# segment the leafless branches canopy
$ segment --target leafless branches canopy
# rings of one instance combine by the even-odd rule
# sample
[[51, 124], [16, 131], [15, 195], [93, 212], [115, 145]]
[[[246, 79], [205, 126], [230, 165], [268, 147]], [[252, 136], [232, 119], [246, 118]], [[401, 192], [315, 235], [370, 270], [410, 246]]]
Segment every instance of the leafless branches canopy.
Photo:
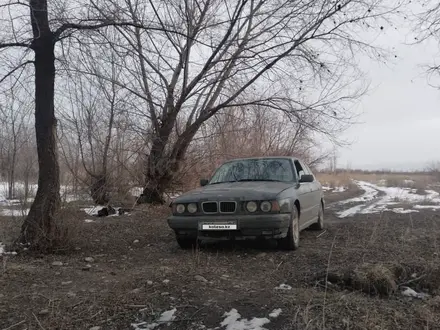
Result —
[[[56, 215], [60, 207], [60, 171], [58, 149], [62, 154], [63, 164], [84, 183], [90, 184], [95, 203], [108, 202], [107, 186], [124, 172], [132, 174], [142, 166], [143, 195], [139, 202], [162, 202], [163, 191], [175, 182], [188, 169], [193, 173], [211, 170], [214, 162], [241, 154], [296, 154], [318, 162], [316, 143], [319, 136], [336, 141], [339, 133], [351, 124], [354, 118], [353, 105], [367, 88], [354, 56], [360, 52], [375, 57], [386, 52], [358, 36], [367, 29], [379, 29], [395, 11], [392, 1], [364, 0], [329, 1], [251, 0], [224, 1], [220, 0], [120, 0], [62, 1], [32, 0], [28, 2], [1, 0], [0, 62], [0, 81], [13, 88], [21, 88], [34, 95], [36, 139], [39, 169], [38, 192], [23, 227], [21, 241], [33, 245], [52, 245], [57, 234]], [[56, 110], [61, 124], [55, 119]], [[126, 179], [127, 185], [134, 181]]]

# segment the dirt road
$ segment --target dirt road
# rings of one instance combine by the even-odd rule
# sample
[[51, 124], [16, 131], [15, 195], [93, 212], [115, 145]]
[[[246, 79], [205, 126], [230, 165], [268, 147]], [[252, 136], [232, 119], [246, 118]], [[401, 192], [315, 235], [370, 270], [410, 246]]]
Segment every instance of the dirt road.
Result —
[[[184, 251], [179, 249], [165, 221], [168, 209], [147, 209], [128, 215], [84, 222], [91, 217], [84, 215], [77, 222], [79, 234], [75, 241], [75, 250], [64, 255], [38, 256], [17, 255], [8, 257], [0, 274], [0, 329], [225, 329], [229, 330], [304, 329], [440, 329], [439, 214], [423, 208], [413, 213], [397, 213], [388, 211], [379, 213], [358, 213], [342, 218], [340, 213], [353, 206], [349, 203], [337, 204], [338, 198], [333, 196], [332, 205], [326, 216], [327, 229], [322, 232], [305, 231], [301, 233], [301, 248], [294, 252], [277, 251], [270, 244], [248, 243], [237, 244], [227, 243], [207, 246], [195, 251]], [[421, 295], [414, 297], [408, 297], [408, 287]], [[11, 220], [3, 217], [2, 224]]]

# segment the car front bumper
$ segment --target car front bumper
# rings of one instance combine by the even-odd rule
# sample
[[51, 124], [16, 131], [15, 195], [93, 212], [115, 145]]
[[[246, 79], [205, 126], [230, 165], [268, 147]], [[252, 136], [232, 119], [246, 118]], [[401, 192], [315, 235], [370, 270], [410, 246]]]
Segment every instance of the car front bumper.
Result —
[[[223, 215], [218, 217], [212, 216], [179, 216], [173, 215], [168, 218], [168, 225], [174, 230], [176, 235], [203, 239], [207, 238], [220, 239], [243, 239], [266, 238], [282, 238], [286, 236], [290, 223], [291, 214], [264, 214], [262, 215]], [[200, 224], [207, 223], [221, 223], [230, 221], [236, 222], [237, 228], [230, 230], [203, 230]]]

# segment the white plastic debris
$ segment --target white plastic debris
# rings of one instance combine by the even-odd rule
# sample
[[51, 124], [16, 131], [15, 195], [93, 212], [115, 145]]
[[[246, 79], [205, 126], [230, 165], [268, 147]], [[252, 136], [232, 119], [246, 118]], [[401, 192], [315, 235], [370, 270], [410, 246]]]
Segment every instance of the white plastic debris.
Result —
[[279, 290], [290, 290], [293, 288], [290, 285], [286, 284], [282, 283], [284, 284], [281, 284], [277, 287], [274, 289]]

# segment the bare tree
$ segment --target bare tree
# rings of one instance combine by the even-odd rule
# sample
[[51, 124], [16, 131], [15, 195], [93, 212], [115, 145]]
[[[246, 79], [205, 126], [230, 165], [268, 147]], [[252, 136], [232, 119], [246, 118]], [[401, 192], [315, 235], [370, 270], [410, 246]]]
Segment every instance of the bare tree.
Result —
[[[381, 50], [355, 37], [356, 33], [368, 27], [380, 30], [388, 14], [392, 13], [395, 7], [385, 7], [382, 1], [358, 1], [350, 0], [338, 2], [328, 0], [312, 1], [277, 1], [255, 0], [226, 1], [206, 0], [180, 1], [173, 0], [155, 1], [125, 0], [127, 11], [133, 21], [141, 23], [147, 18], [164, 28], [164, 32], [146, 33], [137, 28], [120, 28], [126, 43], [118, 45], [118, 50], [126, 59], [127, 63], [125, 80], [118, 83], [130, 91], [143, 105], [144, 115], [150, 119], [152, 139], [149, 143], [145, 169], [145, 185], [141, 202], [163, 202], [162, 193], [173, 180], [173, 174], [179, 167], [191, 142], [203, 124], [222, 110], [251, 105], [283, 111], [298, 119], [308, 119], [303, 125], [326, 121], [328, 126], [318, 125], [323, 133], [331, 133], [337, 125], [350, 122], [351, 114], [349, 108], [350, 103], [362, 94], [363, 88], [356, 84], [359, 78], [353, 58], [355, 52], [366, 52], [376, 56]], [[177, 30], [181, 33], [169, 34], [169, 29]], [[185, 125], [177, 126], [178, 121], [184, 121]]]
[[[416, 13], [407, 20], [412, 22], [415, 34], [412, 44], [418, 44], [429, 41], [433, 41], [437, 43], [440, 51], [440, 5], [438, 2], [429, 0], [423, 0], [414, 4]], [[440, 63], [435, 63], [435, 62], [426, 65], [429, 78], [438, 79], [440, 72]], [[440, 83], [434, 82], [430, 79], [429, 85], [435, 88], [440, 88]]]
[[285, 113], [256, 106], [237, 108], [221, 111], [209, 121], [204, 124], [194, 138], [178, 171], [174, 176], [174, 183], [178, 183], [185, 188], [194, 188], [200, 178], [208, 176], [222, 163], [227, 160], [239, 157], [288, 155], [300, 157], [312, 165], [316, 165], [323, 161], [327, 155], [317, 148], [312, 129], [304, 125], [302, 121], [293, 122]]
[[21, 102], [19, 96], [15, 94], [14, 90], [11, 90], [2, 94], [4, 103], [0, 105], [0, 124], [2, 128], [0, 132], [0, 138], [2, 141], [3, 146], [1, 155], [3, 162], [3, 170], [6, 174], [8, 182], [8, 198], [12, 199], [16, 197], [15, 185], [19, 160], [23, 159], [21, 156], [23, 149], [27, 146], [30, 139], [30, 133], [29, 128], [31, 124], [30, 116], [31, 112], [29, 106], [25, 102]]
[[[114, 82], [119, 80], [121, 63], [117, 63], [113, 51], [108, 54], [99, 47], [95, 47], [95, 52], [88, 48], [82, 48], [82, 63], [92, 75], [82, 77], [81, 75], [71, 73], [66, 83], [66, 92], [71, 104], [71, 112], [62, 112], [62, 117], [65, 121], [65, 125], [77, 140], [82, 166], [90, 179], [90, 190], [92, 198], [96, 204], [104, 205], [109, 202], [108, 192], [110, 181], [109, 167], [113, 158], [110, 154], [112, 147], [120, 121], [126, 113], [125, 101], [127, 93]], [[100, 70], [108, 70], [111, 78], [109, 81], [101, 79]], [[104, 67], [100, 69], [100, 61]]]
[[[77, 31], [91, 31], [112, 26], [134, 25], [131, 21], [127, 21], [122, 17], [118, 16], [118, 10], [113, 8], [112, 15], [107, 14], [105, 18], [98, 13], [95, 3], [83, 3], [79, 2], [75, 5], [69, 2], [70, 7], [61, 2], [51, 2], [49, 7], [47, 0], [31, 0], [24, 2], [10, 0], [0, 4], [1, 14], [7, 13], [7, 17], [2, 17], [1, 30], [3, 34], [0, 38], [0, 57], [3, 63], [0, 67], [12, 67], [0, 78], [0, 82], [4, 82], [7, 77], [16, 77], [18, 80], [26, 69], [27, 65], [32, 64], [34, 69], [33, 73], [35, 93], [35, 127], [39, 169], [38, 190], [28, 215], [23, 224], [19, 241], [30, 245], [31, 248], [46, 250], [53, 248], [57, 243], [57, 239], [60, 235], [60, 230], [56, 220], [56, 214], [60, 208], [60, 174], [57, 145], [57, 123], [54, 104], [56, 71], [55, 60], [58, 54], [62, 52]], [[17, 57], [15, 50], [23, 51]]]

